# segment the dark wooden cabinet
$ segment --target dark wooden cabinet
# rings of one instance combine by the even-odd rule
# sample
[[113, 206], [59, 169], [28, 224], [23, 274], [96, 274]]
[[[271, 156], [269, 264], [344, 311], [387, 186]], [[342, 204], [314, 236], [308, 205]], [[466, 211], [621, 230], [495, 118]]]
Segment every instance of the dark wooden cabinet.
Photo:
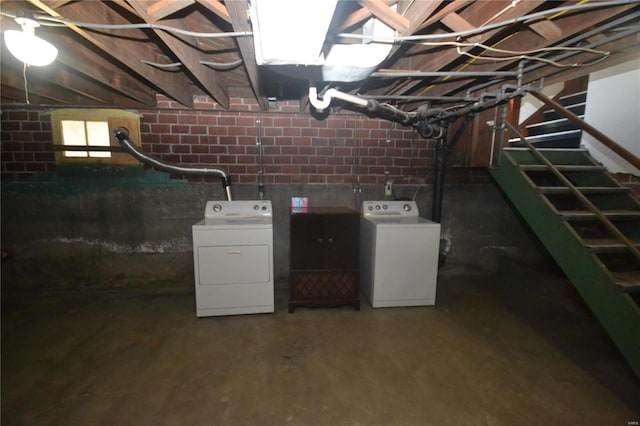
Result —
[[297, 306], [316, 307], [351, 305], [356, 309], [360, 308], [359, 291], [359, 259], [358, 255], [359, 239], [359, 215], [355, 211], [345, 208], [322, 208], [318, 207], [297, 211], [292, 211], [290, 217], [290, 272], [289, 285], [290, 289], [289, 312], [293, 312]]

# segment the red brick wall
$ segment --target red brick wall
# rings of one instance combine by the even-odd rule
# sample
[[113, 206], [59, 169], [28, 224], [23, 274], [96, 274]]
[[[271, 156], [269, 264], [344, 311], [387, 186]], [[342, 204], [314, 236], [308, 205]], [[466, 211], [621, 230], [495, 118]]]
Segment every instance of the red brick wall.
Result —
[[20, 179], [30, 176], [35, 173], [55, 171], [54, 155], [51, 149], [51, 129], [50, 120], [45, 111], [17, 109], [7, 109], [3, 107], [2, 110], [0, 130], [1, 151], [0, 158], [2, 167], [1, 171], [3, 180], [10, 178]]
[[[345, 110], [319, 118], [312, 116], [308, 110], [300, 113], [298, 101], [286, 101], [261, 114], [264, 178], [264, 184], [315, 183], [353, 183], [355, 174], [359, 175], [362, 184], [381, 184], [390, 177], [397, 184], [430, 182], [432, 174], [430, 170], [433, 163], [433, 143], [422, 138], [411, 128]], [[259, 167], [258, 127], [259, 109], [255, 102], [234, 97], [228, 110], [223, 110], [208, 97], [197, 98], [194, 109], [189, 109], [160, 95], [157, 109], [141, 111], [142, 146], [144, 151], [166, 162], [194, 166], [214, 166], [227, 169], [235, 183], [257, 184]], [[51, 144], [51, 128], [47, 110], [3, 105], [1, 128], [2, 134], [2, 180], [23, 180], [36, 173], [55, 171], [56, 167]], [[469, 173], [464, 180], [476, 180], [475, 173]], [[204, 178], [191, 176], [189, 180], [200, 181]], [[478, 180], [485, 181], [484, 172]]]

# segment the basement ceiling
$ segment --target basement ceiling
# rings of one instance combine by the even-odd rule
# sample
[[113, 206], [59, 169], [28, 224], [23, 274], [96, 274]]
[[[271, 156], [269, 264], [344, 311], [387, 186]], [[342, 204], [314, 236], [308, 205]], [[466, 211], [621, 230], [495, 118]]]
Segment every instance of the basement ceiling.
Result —
[[[25, 11], [34, 14], [40, 25], [35, 34], [53, 43], [60, 51], [53, 64], [43, 67], [26, 67], [11, 55], [2, 41], [1, 82], [2, 103], [29, 103], [33, 105], [154, 108], [159, 93], [191, 109], [195, 97], [210, 96], [223, 108], [229, 108], [231, 97], [254, 98], [263, 110], [269, 110], [270, 100], [300, 100], [300, 110], [309, 109], [309, 85], [316, 87], [321, 97], [328, 88], [387, 103], [410, 112], [422, 106], [450, 105], [511, 85], [529, 84], [539, 86], [574, 78], [640, 57], [640, 1], [553, 1], [325, 0], [334, 7], [323, 15], [311, 7], [320, 1], [260, 0], [169, 0], [147, 1], [131, 0], [97, 1], [34, 0], [0, 2], [2, 30], [20, 29], [12, 17]], [[284, 59], [268, 62], [261, 51], [256, 55], [256, 38], [265, 44], [269, 23], [266, 18], [258, 23], [255, 11], [278, 12], [269, 19], [288, 37], [275, 43], [291, 53], [293, 41], [308, 43], [308, 54], [317, 61]], [[360, 52], [338, 58], [332, 69], [328, 61], [335, 46], [348, 52]]]

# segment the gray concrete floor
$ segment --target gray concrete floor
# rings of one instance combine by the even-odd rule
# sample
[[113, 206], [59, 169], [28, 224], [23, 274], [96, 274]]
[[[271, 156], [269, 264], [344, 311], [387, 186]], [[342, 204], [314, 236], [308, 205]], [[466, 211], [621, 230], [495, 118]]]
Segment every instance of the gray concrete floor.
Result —
[[349, 307], [330, 309], [297, 309], [294, 314], [287, 313], [285, 283], [278, 283], [277, 312], [267, 315], [196, 318], [192, 288], [184, 283], [155, 290], [107, 290], [2, 292], [2, 425], [493, 425], [628, 425], [640, 421], [640, 384], [593, 318], [576, 299], [566, 293], [564, 281], [554, 273], [537, 271], [509, 263], [500, 267], [497, 273], [479, 273], [451, 268], [440, 275], [436, 307], [372, 309], [365, 302], [359, 312]]

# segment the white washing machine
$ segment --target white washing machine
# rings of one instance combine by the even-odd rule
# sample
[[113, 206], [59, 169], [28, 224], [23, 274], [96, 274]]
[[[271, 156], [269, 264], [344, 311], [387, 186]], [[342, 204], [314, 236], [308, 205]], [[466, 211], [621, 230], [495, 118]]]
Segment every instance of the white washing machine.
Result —
[[263, 313], [274, 313], [273, 246], [272, 206], [270, 201], [208, 201], [205, 210], [205, 219], [192, 226], [195, 276], [196, 313], [198, 317], [228, 315]]
[[373, 308], [435, 305], [440, 236], [440, 224], [421, 218], [415, 201], [364, 201], [362, 207], [360, 238], [360, 265], [361, 289]]

